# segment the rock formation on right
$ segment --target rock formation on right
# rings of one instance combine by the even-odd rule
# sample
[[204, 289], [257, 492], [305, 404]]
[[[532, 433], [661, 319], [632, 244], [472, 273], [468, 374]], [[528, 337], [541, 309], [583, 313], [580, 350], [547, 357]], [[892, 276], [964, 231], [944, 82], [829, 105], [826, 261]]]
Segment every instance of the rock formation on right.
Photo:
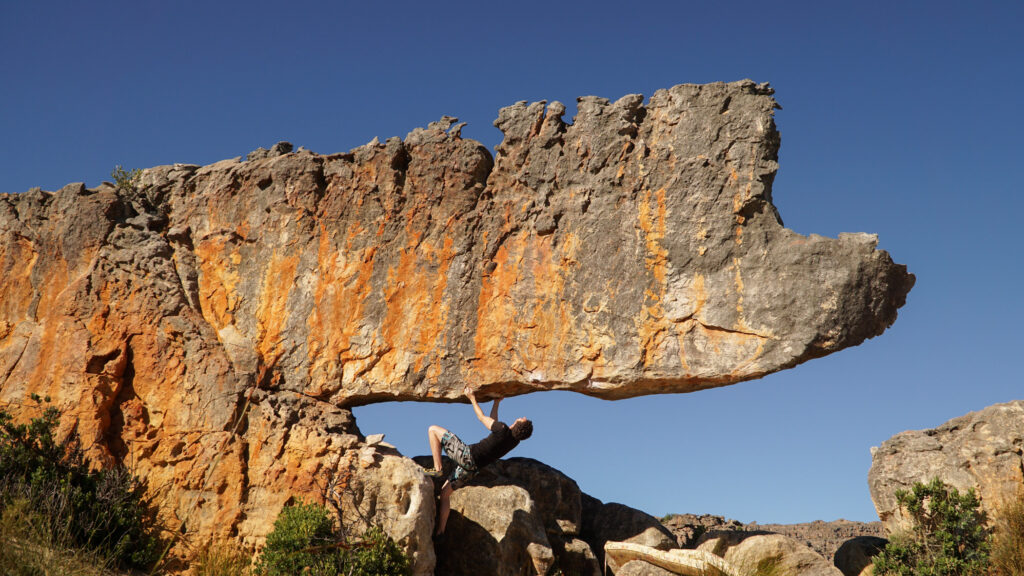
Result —
[[872, 498], [881, 520], [889, 534], [906, 526], [906, 520], [897, 504], [896, 490], [911, 488], [915, 482], [926, 482], [936, 477], [962, 492], [973, 488], [980, 498], [982, 509], [991, 520], [998, 509], [1018, 496], [1024, 488], [1024, 401], [1015, 401], [988, 407], [951, 420], [934, 429], [906, 431], [896, 435], [872, 450], [873, 456], [868, 480]]

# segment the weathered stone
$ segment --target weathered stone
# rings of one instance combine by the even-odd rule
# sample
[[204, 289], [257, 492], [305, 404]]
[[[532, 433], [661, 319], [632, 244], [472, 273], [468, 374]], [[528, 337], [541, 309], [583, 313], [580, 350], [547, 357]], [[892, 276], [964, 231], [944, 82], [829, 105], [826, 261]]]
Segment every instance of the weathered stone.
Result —
[[614, 574], [616, 576], [676, 576], [676, 574], [658, 566], [639, 560], [633, 560], [621, 566]]
[[333, 482], [329, 487], [330, 498], [340, 512], [344, 524], [349, 534], [360, 534], [372, 525], [380, 526], [411, 556], [413, 573], [418, 576], [425, 576], [433, 573], [435, 566], [435, 552], [432, 538], [435, 514], [435, 504], [433, 484], [418, 465], [378, 440], [378, 444], [344, 452], [334, 470]]
[[898, 489], [909, 489], [917, 482], [927, 482], [936, 477], [962, 492], [973, 488], [981, 501], [981, 507], [991, 521], [1000, 507], [1013, 500], [1024, 487], [1024, 401], [1016, 401], [989, 407], [949, 421], [935, 429], [901, 432], [873, 450], [872, 463], [868, 478], [871, 495], [880, 518], [889, 533], [908, 526], [908, 520], [898, 506], [895, 494]]
[[873, 572], [873, 558], [882, 551], [888, 542], [885, 538], [866, 536], [861, 536], [849, 540], [843, 543], [835, 553], [834, 564], [845, 576], [871, 576]]
[[681, 85], [644, 98], [581, 98], [574, 124], [563, 123], [564, 105], [524, 102], [501, 110], [496, 124], [506, 133], [494, 159], [480, 143], [463, 139], [453, 117], [408, 134], [327, 157], [279, 145], [244, 162], [237, 158], [205, 166], [178, 164], [145, 169], [135, 187], [68, 185], [58, 191], [0, 195], [0, 402], [22, 402], [30, 392], [50, 396], [63, 414], [61, 433], [77, 430], [91, 459], [104, 465], [129, 460], [146, 479], [166, 521], [202, 539], [232, 537], [257, 547], [287, 498], [324, 496], [318, 484], [345, 450], [361, 450], [352, 466], [371, 471], [375, 450], [363, 450], [347, 407], [388, 399], [459, 401], [465, 381], [480, 383], [479, 398], [565, 388], [604, 398], [691, 391], [749, 380], [861, 342], [892, 324], [914, 280], [867, 236], [805, 237], [784, 229], [770, 200], [779, 139], [772, 118], [772, 89], [746, 81], [729, 84]]
[[713, 573], [722, 576], [741, 576], [742, 572], [729, 562], [719, 556], [704, 550], [683, 549], [661, 550], [635, 543], [615, 542], [606, 542], [604, 549], [607, 567], [618, 576], [625, 567], [632, 563], [634, 573], [658, 575], [662, 573], [652, 568], [656, 567], [666, 570], [670, 573], [691, 576], [706, 576]]
[[588, 495], [582, 494], [582, 530], [580, 537], [587, 542], [598, 557], [599, 562], [604, 563], [604, 548], [606, 542], [622, 542], [641, 545], [660, 550], [668, 550], [677, 547], [676, 538], [656, 518], [643, 512], [618, 503], [604, 503]]
[[881, 522], [872, 522], [868, 523], [851, 521], [841, 519], [829, 522], [821, 521], [815, 521], [807, 523], [789, 524], [763, 524], [753, 523], [746, 525], [745, 530], [763, 531], [781, 534], [803, 543], [828, 560], [832, 561], [838, 548], [845, 542], [855, 537], [866, 536], [880, 537], [886, 535]]
[[794, 576], [842, 576], [840, 570], [823, 557], [798, 541], [783, 535], [759, 532], [722, 532], [707, 534], [696, 549], [714, 553], [740, 569], [741, 573], [752, 573], [758, 569], [759, 565], [765, 569], [769, 566], [774, 566], [778, 573]]
[[[468, 576], [486, 573], [491, 569], [491, 560], [465, 559], [465, 550], [485, 550], [498, 555], [501, 563], [524, 559], [515, 552], [516, 547], [530, 550], [530, 563], [507, 566], [508, 573], [555, 564], [566, 573], [589, 574], [599, 566], [597, 557], [586, 542], [577, 537], [581, 529], [581, 493], [575, 482], [554, 468], [529, 458], [511, 458], [498, 461], [480, 471], [466, 486], [455, 491], [452, 497], [452, 511], [459, 510], [458, 517], [453, 513], [446, 528], [446, 537], [438, 542], [436, 549], [440, 562], [438, 566], [439, 573]], [[453, 463], [445, 456], [441, 462], [446, 476], [451, 472]], [[430, 456], [419, 456], [414, 460], [427, 468], [432, 465]], [[517, 537], [498, 538], [495, 534], [499, 527], [502, 534], [513, 534]], [[444, 477], [435, 481], [435, 491], [439, 492]], [[538, 522], [544, 538], [537, 535], [534, 523]], [[519, 490], [525, 492], [526, 497], [510, 496], [520, 494]], [[507, 510], [497, 510], [509, 506], [515, 507]]]
[[741, 522], [714, 515], [672, 514], [662, 520], [662, 524], [676, 537], [677, 543], [681, 548], [694, 547], [701, 536], [708, 532], [714, 531], [741, 530], [744, 526]]
[[497, 576], [518, 576], [522, 574], [546, 574], [555, 561], [554, 554], [545, 532], [543, 522], [536, 510], [533, 500], [525, 489], [514, 485], [481, 486], [469, 485], [455, 491], [451, 498], [451, 511], [443, 540], [438, 546], [437, 573], [454, 576], [487, 574]]
[[557, 548], [557, 542], [552, 542], [555, 546], [556, 566], [566, 575], [575, 574], [582, 576], [602, 576], [601, 566], [596, 556], [588, 544], [584, 541], [576, 538], [572, 538], [561, 545], [561, 549]]

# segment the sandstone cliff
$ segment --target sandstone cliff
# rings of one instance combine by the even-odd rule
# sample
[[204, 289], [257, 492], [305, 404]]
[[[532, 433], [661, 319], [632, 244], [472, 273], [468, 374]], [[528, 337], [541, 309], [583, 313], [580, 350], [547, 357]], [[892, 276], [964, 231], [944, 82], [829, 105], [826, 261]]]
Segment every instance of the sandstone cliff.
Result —
[[326, 478], [350, 478], [368, 512], [417, 551], [419, 572], [433, 565], [429, 542], [403, 519], [431, 487], [410, 473], [387, 493], [396, 507], [378, 506], [372, 475], [414, 464], [386, 452], [354, 459], [363, 442], [346, 407], [383, 400], [457, 400], [466, 381], [479, 387], [478, 398], [563, 388], [606, 398], [689, 391], [750, 380], [853, 345], [879, 334], [893, 322], [915, 280], [866, 234], [804, 237], [784, 228], [770, 200], [779, 142], [770, 87], [747, 82], [677, 86], [650, 97], [582, 98], [573, 124], [565, 123], [561, 103], [519, 103], [501, 110], [496, 124], [506, 135], [494, 158], [478, 142], [462, 139], [452, 117], [394, 139], [327, 156], [285, 147], [207, 166], [175, 165], [146, 169], [135, 187], [69, 185], [61, 189], [0, 196], [0, 402], [19, 402], [32, 392], [52, 397], [97, 462], [129, 461], [146, 477], [167, 518], [186, 522], [185, 531], [258, 543], [284, 501], [294, 494], [322, 494]]

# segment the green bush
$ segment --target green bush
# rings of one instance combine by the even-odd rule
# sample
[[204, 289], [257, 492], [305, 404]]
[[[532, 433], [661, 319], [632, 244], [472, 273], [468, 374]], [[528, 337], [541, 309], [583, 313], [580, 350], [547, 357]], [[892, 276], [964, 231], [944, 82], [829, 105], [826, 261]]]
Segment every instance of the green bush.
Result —
[[380, 575], [406, 576], [411, 574], [410, 561], [401, 548], [378, 526], [373, 526], [363, 536], [362, 542], [354, 544], [348, 551], [346, 555], [346, 570], [351, 570], [353, 575], [375, 576]]
[[909, 513], [912, 525], [908, 531], [894, 534], [887, 546], [874, 560], [875, 575], [922, 576], [974, 576], [983, 574], [988, 570], [990, 542], [983, 515], [979, 510], [980, 503], [973, 490], [963, 494], [936, 478], [926, 484], [918, 482], [908, 491], [901, 490], [896, 493], [898, 504]]
[[256, 573], [268, 576], [290, 576], [296, 574], [308, 574], [312, 576], [407, 576], [410, 572], [409, 561], [397, 544], [378, 527], [371, 527], [359, 542], [345, 542], [327, 509], [319, 504], [311, 503], [286, 506], [275, 521], [273, 531], [268, 535], [265, 547], [256, 566]]
[[136, 168], [131, 170], [126, 170], [118, 164], [111, 173], [111, 177], [115, 180], [115, 186], [119, 191], [127, 193], [136, 192], [138, 183], [142, 173], [140, 169]]
[[[56, 440], [55, 431], [59, 421], [59, 411], [49, 406], [36, 418], [25, 424], [15, 424], [12, 415], [0, 409], [0, 507], [7, 509], [14, 501], [24, 501], [38, 517], [51, 537], [59, 536], [75, 547], [96, 552], [108, 558], [115, 566], [148, 567], [158, 555], [159, 542], [152, 527], [152, 516], [143, 499], [144, 486], [122, 466], [93, 472], [86, 463], [76, 439], [70, 437], [61, 443]], [[38, 404], [42, 403], [38, 396], [31, 397]]]
[[310, 575], [331, 576], [338, 574], [342, 564], [342, 552], [333, 521], [324, 507], [312, 503], [286, 506], [275, 521], [273, 531], [268, 535], [265, 547], [256, 566], [257, 572], [268, 576], [289, 576], [300, 573], [307, 568]]

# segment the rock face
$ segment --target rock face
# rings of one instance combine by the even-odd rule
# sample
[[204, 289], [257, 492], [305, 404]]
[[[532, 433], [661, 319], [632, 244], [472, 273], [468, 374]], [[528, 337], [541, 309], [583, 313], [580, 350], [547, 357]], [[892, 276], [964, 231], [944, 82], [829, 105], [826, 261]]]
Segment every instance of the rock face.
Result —
[[878, 522], [867, 523], [843, 520], [827, 522], [821, 521], [793, 524], [759, 524], [755, 522], [748, 524], [714, 515], [674, 514], [663, 519], [662, 524], [672, 532], [681, 548], [695, 547], [700, 537], [709, 532], [744, 531], [769, 532], [781, 534], [799, 541], [827, 559], [832, 560], [840, 547], [846, 542], [861, 537], [880, 537], [885, 534], [882, 524]]
[[926, 482], [936, 477], [961, 491], [973, 488], [981, 499], [981, 507], [992, 520], [997, 509], [1014, 499], [1024, 488], [1024, 400], [994, 405], [949, 421], [935, 429], [903, 432], [891, 438], [873, 450], [872, 464], [869, 474], [869, 489], [876, 509], [889, 534], [903, 527], [906, 521], [897, 504], [895, 493], [901, 489], [908, 489], [916, 482]]
[[873, 566], [873, 558], [881, 552], [889, 541], [883, 538], [868, 536], [859, 536], [843, 543], [835, 553], [834, 564], [845, 576], [870, 576], [874, 573]]
[[643, 512], [618, 503], [604, 503], [594, 498], [584, 494], [582, 498], [583, 506], [583, 527], [582, 538], [590, 544], [603, 566], [604, 559], [604, 546], [606, 542], [622, 542], [641, 545], [660, 550], [667, 550], [678, 547], [676, 540], [672, 533], [660, 523], [658, 519]]
[[[437, 542], [437, 573], [452, 576], [474, 576], [480, 574], [507, 575], [547, 573], [555, 566], [564, 573], [585, 576], [598, 576], [601, 572], [594, 545], [583, 531], [592, 520], [581, 503], [584, 499], [594, 500], [581, 492], [576, 482], [554, 468], [527, 458], [501, 460], [484, 469], [466, 486], [455, 491], [451, 498], [452, 509], [444, 538]], [[430, 466], [430, 457], [423, 456], [415, 458], [421, 465]], [[445, 473], [450, 472], [451, 462], [444, 458]], [[438, 480], [435, 487], [439, 490], [443, 480]]]
[[[30, 392], [51, 397], [64, 416], [62, 432], [77, 431], [93, 460], [104, 465], [128, 461], [147, 479], [167, 521], [185, 523], [186, 533], [259, 545], [279, 507], [291, 496], [323, 497], [320, 484], [362, 440], [346, 407], [383, 400], [458, 400], [465, 381], [480, 383], [479, 399], [558, 388], [608, 398], [696, 390], [753, 379], [862, 342], [890, 326], [914, 279], [863, 233], [833, 239], [801, 236], [784, 228], [770, 200], [779, 142], [770, 87], [747, 82], [681, 86], [656, 92], [645, 105], [641, 96], [581, 99], [574, 123], [565, 124], [560, 103], [520, 103], [501, 110], [496, 124], [506, 135], [494, 158], [479, 143], [462, 139], [451, 117], [399, 138], [324, 157], [286, 144], [204, 167], [180, 164], [146, 169], [138, 181], [0, 195], [0, 401], [22, 403]], [[403, 504], [424, 488], [410, 481], [399, 490]], [[352, 464], [354, 477], [374, 468]]]
[[750, 573], [754, 572], [788, 574], [794, 576], [842, 576], [842, 572], [829, 561], [794, 539], [778, 534], [751, 532], [724, 532], [708, 534], [696, 549], [707, 551], [722, 557], [731, 564], [738, 567], [742, 573]]

